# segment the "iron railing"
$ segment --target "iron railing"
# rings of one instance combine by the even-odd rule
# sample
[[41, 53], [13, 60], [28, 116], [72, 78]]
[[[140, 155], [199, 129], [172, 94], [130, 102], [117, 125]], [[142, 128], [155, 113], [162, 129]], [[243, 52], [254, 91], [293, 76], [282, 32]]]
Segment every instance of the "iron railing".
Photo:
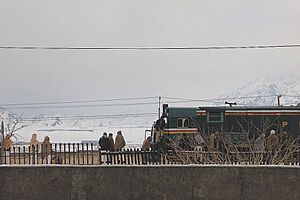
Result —
[[0, 164], [5, 165], [26, 165], [49, 164], [76, 165], [150, 165], [173, 164], [232, 164], [255, 165], [268, 165], [272, 164], [295, 165], [300, 165], [300, 151], [296, 151], [287, 155], [283, 152], [227, 152], [189, 151], [155, 151], [143, 150], [136, 148], [124, 149], [120, 151], [104, 151], [98, 148], [98, 146], [92, 143], [56, 143], [50, 145], [50, 149], [47, 145], [29, 146], [20, 146], [9, 149], [4, 149], [0, 148]]

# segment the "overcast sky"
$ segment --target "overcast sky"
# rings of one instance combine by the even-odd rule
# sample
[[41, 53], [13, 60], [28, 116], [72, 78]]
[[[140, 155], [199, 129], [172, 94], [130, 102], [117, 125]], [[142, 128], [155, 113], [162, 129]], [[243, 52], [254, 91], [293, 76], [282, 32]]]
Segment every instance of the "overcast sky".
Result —
[[[62, 0], [58, 1], [34, 0], [13, 1], [9, 0], [0, 0], [0, 46], [55, 46], [132, 47], [136, 46], [143, 47], [207, 46], [300, 44], [300, 1], [296, 0], [242, 0], [209, 0], [205, 1], [193, 0], [115, 0], [111, 1], [97, 0]], [[0, 50], [0, 103], [9, 103], [98, 99], [150, 96], [162, 95], [175, 97], [198, 98], [214, 98], [231, 91], [252, 80], [266, 76], [294, 73], [300, 69], [300, 47], [291, 49], [229, 50], [144, 51], [105, 51], [89, 50], [85, 51], [65, 50]]]

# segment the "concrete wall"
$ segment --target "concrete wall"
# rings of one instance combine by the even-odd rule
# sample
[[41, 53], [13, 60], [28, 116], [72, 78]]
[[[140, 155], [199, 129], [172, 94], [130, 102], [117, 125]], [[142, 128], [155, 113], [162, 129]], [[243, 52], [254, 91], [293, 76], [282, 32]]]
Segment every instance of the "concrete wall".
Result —
[[51, 200], [93, 200], [97, 199], [106, 200], [195, 200], [250, 200], [254, 199], [261, 200], [300, 200], [300, 167], [282, 167], [270, 166], [266, 167], [232, 166], [165, 166], [161, 167], [155, 166], [142, 167], [128, 166], [92, 166], [88, 167], [72, 166], [21, 166], [17, 167], [7, 166], [0, 166], [0, 200], [36, 200], [40, 199]]

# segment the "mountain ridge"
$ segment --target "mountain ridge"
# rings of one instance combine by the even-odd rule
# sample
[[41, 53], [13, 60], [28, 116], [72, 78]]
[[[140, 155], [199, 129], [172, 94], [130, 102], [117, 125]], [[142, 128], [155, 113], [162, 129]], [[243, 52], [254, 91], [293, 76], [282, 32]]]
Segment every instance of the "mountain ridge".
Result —
[[297, 106], [300, 102], [300, 77], [296, 75], [292, 75], [290, 76], [283, 76], [268, 78], [262, 78], [254, 80], [243, 86], [233, 91], [221, 96], [221, 98], [227, 98], [237, 102], [237, 105], [254, 106], [277, 106], [277, 98], [280, 94], [280, 105], [289, 106]]

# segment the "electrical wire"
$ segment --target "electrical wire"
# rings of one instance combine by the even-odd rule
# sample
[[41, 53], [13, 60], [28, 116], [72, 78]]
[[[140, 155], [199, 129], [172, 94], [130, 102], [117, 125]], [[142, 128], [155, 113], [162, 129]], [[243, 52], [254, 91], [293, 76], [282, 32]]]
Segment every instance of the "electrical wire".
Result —
[[75, 104], [82, 103], [87, 103], [104, 102], [121, 101], [139, 100], [155, 99], [159, 97], [157, 96], [152, 96], [150, 97], [141, 97], [123, 98], [103, 99], [87, 100], [76, 100], [66, 101], [42, 102], [23, 103], [5, 103], [0, 105], [5, 106], [18, 106], [35, 105], [48, 105], [65, 104], [72, 104], [77, 103]]
[[[99, 100], [101, 99], [95, 100], [76, 100], [68, 101], [48, 102], [44, 102], [22, 103], [11, 103], [1, 104], [2, 108], [14, 110], [19, 109], [54, 109], [77, 108], [83, 108], [106, 107], [129, 106], [155, 105], [159, 102], [145, 102], [123, 103], [99, 104], [87, 104], [85, 103], [98, 102], [106, 102], [121, 101], [144, 100], [155, 99], [161, 97], [167, 100], [163, 100], [162, 103], [168, 103], [172, 104], [181, 103], [197, 102], [216, 103], [221, 103], [222, 101], [229, 100], [255, 99], [256, 98], [267, 98], [276, 97], [279, 95], [256, 95], [258, 96], [253, 96], [231, 97], [214, 98], [202, 99], [192, 99], [176, 97], [160, 96], [143, 97], [125, 98], [105, 99]], [[292, 95], [281, 95], [287, 97], [299, 97]], [[82, 105], [64, 105], [66, 104], [84, 104]], [[174, 100], [176, 101], [169, 101]]]
[[300, 95], [283, 95], [281, 96], [288, 97], [293, 97], [300, 98]]
[[156, 102], [146, 102], [144, 103], [128, 103], [110, 104], [101, 104], [83, 105], [79, 105], [61, 106], [29, 106], [11, 107], [4, 107], [4, 108], [13, 110], [20, 109], [46, 109], [44, 108], [51, 109], [61, 109], [78, 108], [87, 108], [104, 107], [110, 107], [127, 106], [133, 106], [150, 105], [155, 105], [158, 103]]
[[179, 47], [81, 47], [59, 46], [0, 46], [0, 49], [17, 50], [216, 50], [237, 49], [268, 49], [273, 48], [271, 49], [278, 48], [299, 48], [300, 44], [285, 44], [281, 45], [257, 45], [235, 46], [201, 46]]
[[[58, 118], [59, 119], [64, 119], [62, 120], [69, 119], [73, 120], [78, 119], [93, 119], [112, 118], [125, 118], [132, 117], [151, 116], [155, 116], [158, 114], [153, 112], [152, 112], [150, 113], [135, 113], [117, 114], [98, 115], [86, 115], [68, 116], [46, 116], [32, 117], [22, 118], [22, 120], [38, 120], [36, 121], [43, 120], [54, 120]], [[5, 118], [3, 119], [7, 119], [9, 118]]]

